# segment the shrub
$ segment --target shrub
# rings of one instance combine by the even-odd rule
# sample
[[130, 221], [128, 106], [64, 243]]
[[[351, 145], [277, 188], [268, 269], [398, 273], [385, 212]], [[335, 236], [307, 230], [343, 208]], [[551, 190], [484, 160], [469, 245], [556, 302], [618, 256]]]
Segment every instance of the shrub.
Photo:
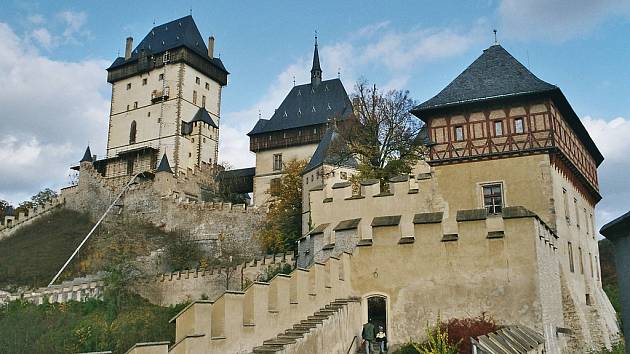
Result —
[[271, 281], [272, 278], [278, 274], [289, 274], [294, 269], [290, 264], [286, 263], [281, 263], [276, 265], [271, 265], [265, 268], [262, 274], [259, 274], [257, 278], [258, 281], [267, 282]]
[[493, 319], [484, 314], [474, 318], [458, 319], [452, 319], [445, 323], [441, 323], [442, 330], [448, 333], [450, 342], [451, 344], [460, 343], [459, 349], [461, 354], [467, 354], [472, 353], [472, 345], [470, 339], [472, 337], [476, 337], [497, 331], [499, 329]]
[[598, 351], [591, 351], [590, 354], [625, 354], [625, 348], [624, 343], [620, 342], [613, 346], [614, 347], [610, 350], [603, 348]]
[[165, 255], [166, 261], [174, 271], [194, 268], [198, 266], [204, 255], [200, 246], [188, 232], [179, 231], [174, 233], [175, 234], [172, 240], [167, 245], [165, 249]]

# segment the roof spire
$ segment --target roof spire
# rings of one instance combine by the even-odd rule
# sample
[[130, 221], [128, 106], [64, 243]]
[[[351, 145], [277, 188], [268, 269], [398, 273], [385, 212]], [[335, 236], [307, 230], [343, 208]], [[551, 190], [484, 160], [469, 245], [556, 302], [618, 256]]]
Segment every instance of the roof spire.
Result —
[[163, 156], [157, 169], [157, 172], [168, 172], [172, 174], [173, 173], [167, 158], [166, 154], [163, 154]]
[[89, 145], [88, 145], [84, 154], [84, 155], [80, 161], [80, 163], [85, 162], [93, 162], [93, 160], [90, 149]]
[[318, 50], [317, 33], [317, 31], [315, 31], [315, 43], [314, 48], [313, 63], [311, 71], [311, 83], [314, 88], [318, 86], [321, 82], [322, 76], [322, 71], [320, 65]]

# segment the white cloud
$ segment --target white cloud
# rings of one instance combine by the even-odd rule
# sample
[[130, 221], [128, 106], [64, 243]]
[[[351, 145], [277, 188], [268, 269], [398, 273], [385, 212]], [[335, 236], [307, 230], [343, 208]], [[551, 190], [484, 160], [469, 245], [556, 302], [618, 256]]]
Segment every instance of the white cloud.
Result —
[[58, 12], [57, 17], [65, 24], [65, 28], [63, 32], [63, 36], [68, 40], [74, 40], [76, 35], [89, 35], [88, 31], [84, 29], [84, 25], [86, 24], [87, 20], [87, 15], [85, 12], [63, 11], [59, 13]]
[[630, 16], [630, 3], [626, 0], [506, 0], [502, 0], [499, 6], [498, 13], [502, 26], [508, 36], [521, 39], [538, 38], [554, 41], [562, 41], [577, 37], [589, 32], [608, 17], [615, 16]]
[[47, 49], [51, 49], [54, 45], [53, 41], [54, 41], [53, 37], [47, 29], [43, 28], [37, 28], [31, 32], [31, 37], [35, 39], [40, 45]]
[[0, 89], [0, 158], [0, 198], [16, 203], [45, 187], [58, 187], [63, 185], [67, 178], [69, 166], [76, 164], [89, 140], [94, 152], [104, 151], [109, 107], [108, 86], [103, 76], [104, 69], [109, 63], [105, 61], [93, 60], [74, 62], [55, 61], [44, 56], [28, 45], [28, 40], [19, 38], [7, 24], [0, 23], [0, 77], [4, 78]]
[[598, 229], [606, 223], [630, 210], [630, 189], [627, 184], [630, 176], [630, 161], [627, 154], [630, 149], [630, 119], [619, 117], [609, 121], [588, 116], [581, 119], [596, 144], [606, 159], [598, 169], [600, 189], [603, 198], [597, 207], [597, 219]]

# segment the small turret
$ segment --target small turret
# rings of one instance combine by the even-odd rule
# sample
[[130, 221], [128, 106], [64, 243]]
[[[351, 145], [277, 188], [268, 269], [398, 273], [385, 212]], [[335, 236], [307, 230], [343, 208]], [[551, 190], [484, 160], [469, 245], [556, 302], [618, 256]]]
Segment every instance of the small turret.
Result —
[[80, 163], [87, 162], [91, 163], [94, 161], [91, 153], [89, 145], [88, 145], [84, 154], [81, 160], [80, 159]]
[[173, 173], [167, 158], [166, 154], [164, 154], [161, 160], [156, 172], [158, 173], [163, 172], [167, 172], [171, 174]]

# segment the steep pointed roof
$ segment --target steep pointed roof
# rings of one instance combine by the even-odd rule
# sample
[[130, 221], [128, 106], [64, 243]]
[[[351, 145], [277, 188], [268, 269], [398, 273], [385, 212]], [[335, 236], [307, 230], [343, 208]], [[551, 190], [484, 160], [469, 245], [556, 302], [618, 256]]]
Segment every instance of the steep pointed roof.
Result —
[[164, 172], [173, 173], [167, 158], [166, 154], [164, 154], [157, 169], [157, 172]]
[[359, 165], [353, 157], [343, 159], [332, 151], [330, 149], [334, 141], [339, 138], [339, 133], [335, 127], [329, 127], [327, 130], [312, 156], [309, 162], [303, 171], [303, 174], [311, 171], [324, 164], [328, 164], [339, 165], [349, 167], [355, 167]]
[[276, 110], [270, 119], [259, 119], [254, 127], [248, 134], [250, 136], [263, 133], [323, 124], [334, 118], [338, 120], [343, 120], [350, 116], [352, 112], [352, 105], [347, 93], [340, 79], [332, 79], [324, 81], [315, 86], [310, 83], [293, 87], [284, 100]]
[[197, 122], [204, 122], [211, 126], [218, 129], [218, 125], [214, 122], [213, 118], [209, 115], [208, 110], [207, 112], [205, 108], [199, 108], [197, 112], [190, 122], [190, 123]]
[[317, 71], [317, 72], [321, 73], [322, 71], [319, 58], [318, 49], [317, 37], [315, 37], [315, 42], [313, 58], [311, 73], [313, 76], [313, 73]]
[[227, 71], [222, 62], [219, 58], [209, 58], [207, 48], [205, 42], [200, 33], [196, 24], [191, 15], [189, 15], [170, 22], [153, 27], [132, 52], [130, 59], [126, 60], [122, 57], [117, 58], [108, 69], [109, 70], [133, 61], [138, 59], [141, 51], [150, 56], [154, 54], [160, 53], [180, 47], [186, 47], [212, 63], [218, 69], [227, 73]]
[[584, 144], [593, 157], [598, 166], [604, 158], [559, 87], [548, 83], [540, 79], [525, 67], [501, 46], [496, 44], [488, 48], [469, 66], [437, 95], [415, 107], [411, 112], [424, 121], [430, 119], [432, 113], [439, 111], [473, 104], [512, 98], [514, 97], [537, 96], [549, 97], [553, 100], [568, 123]]
[[413, 111], [420, 111], [451, 106], [497, 98], [551, 91], [558, 88], [538, 78], [517, 60], [500, 45], [496, 44], [488, 48], [469, 66], [447, 86], [434, 97], [415, 107]]
[[89, 145], [88, 145], [84, 154], [80, 162], [93, 162], [93, 158], [91, 153]]

